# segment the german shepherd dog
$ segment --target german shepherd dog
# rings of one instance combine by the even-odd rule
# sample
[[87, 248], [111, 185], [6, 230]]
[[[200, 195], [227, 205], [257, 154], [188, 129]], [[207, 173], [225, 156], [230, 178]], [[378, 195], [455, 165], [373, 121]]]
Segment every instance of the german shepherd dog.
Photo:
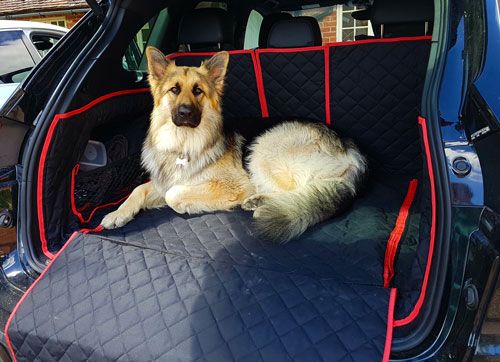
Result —
[[129, 222], [142, 209], [168, 206], [178, 213], [192, 214], [232, 209], [237, 206], [253, 211], [257, 233], [266, 239], [282, 243], [300, 235], [309, 227], [336, 214], [354, 199], [362, 178], [367, 169], [366, 160], [352, 142], [341, 140], [333, 131], [322, 125], [296, 121], [283, 123], [264, 132], [249, 147], [250, 152], [247, 160], [248, 172], [244, 169], [242, 151], [244, 140], [239, 134], [224, 131], [221, 107], [221, 101], [229, 58], [228, 52], [220, 52], [197, 67], [177, 66], [157, 49], [150, 47], [146, 51], [149, 73], [149, 80], [154, 101], [150, 127], [142, 150], [142, 164], [149, 173], [151, 181], [137, 187], [119, 208], [105, 217], [101, 224], [108, 229], [120, 227]]

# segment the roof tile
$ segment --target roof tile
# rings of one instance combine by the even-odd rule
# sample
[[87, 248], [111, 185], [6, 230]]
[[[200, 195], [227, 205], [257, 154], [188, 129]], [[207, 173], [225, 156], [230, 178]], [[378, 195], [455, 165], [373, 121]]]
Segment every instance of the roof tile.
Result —
[[42, 12], [60, 10], [66, 10], [87, 8], [88, 6], [85, 0], [0, 0], [0, 16], [37, 12]]

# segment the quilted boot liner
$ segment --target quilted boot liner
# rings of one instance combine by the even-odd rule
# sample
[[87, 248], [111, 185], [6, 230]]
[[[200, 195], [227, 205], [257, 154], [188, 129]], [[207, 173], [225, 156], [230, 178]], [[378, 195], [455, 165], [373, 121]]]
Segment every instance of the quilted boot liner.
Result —
[[391, 290], [378, 287], [339, 283], [333, 279], [307, 275], [297, 271], [280, 271], [270, 266], [244, 265], [224, 258], [180, 255], [174, 251], [158, 250], [130, 245], [93, 235], [78, 234], [60, 254], [21, 304], [8, 327], [8, 336], [19, 361], [150, 361], [205, 360], [210, 361], [257, 360], [340, 360], [373, 361], [382, 359], [386, 343], [386, 332], [392, 333], [392, 312], [394, 296], [390, 302]]
[[[347, 213], [311, 228], [300, 239], [283, 246], [275, 246], [253, 237], [250, 213], [240, 211], [189, 216], [178, 215], [166, 208], [144, 212], [124, 228], [93, 234], [80, 234], [67, 245], [14, 313], [8, 328], [8, 336], [19, 360], [86, 360], [95, 361], [118, 360], [146, 361], [153, 360], [336, 360], [381, 360], [384, 352], [387, 331], [392, 332], [392, 323], [386, 324], [392, 315], [395, 296], [390, 300], [391, 290], [382, 288], [383, 260], [386, 244], [405, 194], [409, 180], [373, 177], [364, 193]], [[408, 229], [405, 239], [416, 238]]]

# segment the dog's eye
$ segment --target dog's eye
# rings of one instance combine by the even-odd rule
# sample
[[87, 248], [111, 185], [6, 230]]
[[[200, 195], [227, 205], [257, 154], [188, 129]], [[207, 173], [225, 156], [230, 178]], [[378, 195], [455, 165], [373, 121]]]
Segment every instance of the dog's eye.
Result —
[[194, 87], [192, 91], [192, 93], [196, 96], [200, 95], [204, 92], [198, 87]]
[[178, 95], [180, 92], [180, 87], [176, 86], [175, 86], [170, 89], [170, 90], [173, 94]]

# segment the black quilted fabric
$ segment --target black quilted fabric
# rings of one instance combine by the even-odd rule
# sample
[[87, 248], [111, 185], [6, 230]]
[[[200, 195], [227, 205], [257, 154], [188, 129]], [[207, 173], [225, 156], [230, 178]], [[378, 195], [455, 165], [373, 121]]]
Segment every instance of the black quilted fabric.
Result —
[[[100, 233], [103, 238], [160, 251], [171, 251], [187, 257], [201, 257], [214, 260], [215, 256], [220, 260], [231, 263], [269, 268], [286, 272], [291, 271], [299, 271], [303, 274], [332, 278], [341, 281], [377, 285], [382, 285], [383, 263], [387, 241], [392, 230], [407, 189], [409, 180], [398, 178], [388, 180], [383, 177], [373, 176], [372, 180], [366, 187], [364, 192], [347, 212], [313, 227], [299, 238], [283, 246], [272, 245], [253, 236], [253, 231], [251, 214], [240, 210], [207, 214], [197, 216], [179, 215], [166, 208], [142, 212], [139, 217], [120, 229], [104, 231]], [[90, 228], [97, 226], [103, 216], [112, 210], [106, 209], [94, 217], [94, 223], [86, 226]]]
[[[379, 360], [383, 349], [389, 290], [381, 289], [385, 248], [409, 183], [421, 170], [420, 139], [416, 122], [429, 50], [429, 42], [415, 41], [333, 47], [330, 51], [331, 127], [354, 140], [370, 159], [370, 183], [352, 207], [344, 214], [313, 227], [298, 240], [284, 246], [273, 246], [254, 237], [250, 215], [242, 211], [208, 214], [190, 217], [178, 215], [167, 209], [144, 212], [124, 228], [95, 235], [79, 236], [65, 251], [28, 297], [14, 318], [9, 333], [20, 360], [131, 360]], [[111, 99], [86, 112], [60, 122], [48, 154], [44, 182], [44, 210], [50, 251], [57, 250], [69, 229], [79, 228], [60, 214], [69, 210], [69, 176], [94, 128], [126, 118], [143, 123], [151, 105], [150, 95], [144, 94]], [[300, 118], [325, 121], [324, 52], [316, 51], [259, 54], [270, 118]], [[412, 308], [417, 297], [426, 261], [429, 217], [414, 207], [397, 258], [394, 285], [401, 289], [395, 317], [404, 317]], [[261, 115], [253, 63], [251, 54], [233, 54], [230, 61], [223, 107], [226, 122], [239, 125], [247, 118], [253, 121]], [[198, 65], [204, 57], [187, 56], [175, 59], [179, 65]], [[60, 151], [69, 140], [77, 140], [70, 153], [61, 160]], [[98, 211], [88, 227], [96, 226], [107, 210]], [[429, 199], [423, 197], [421, 210], [426, 210]]]
[[325, 86], [324, 51], [307, 51], [283, 53], [259, 53], [262, 70], [262, 74], [269, 113], [269, 117], [286, 118], [284, 119], [297, 118], [316, 120], [325, 123]]
[[332, 127], [355, 140], [360, 147], [368, 154], [374, 164], [394, 173], [415, 174], [422, 166], [419, 131], [417, 122], [430, 48], [430, 41], [408, 41], [392, 43], [361, 44], [354, 46], [346, 46], [332, 47], [330, 52], [331, 108]]
[[342, 360], [371, 361], [381, 360], [385, 338], [389, 290], [377, 287], [343, 284], [329, 279], [313, 278], [294, 271], [286, 273], [263, 267], [241, 265], [223, 260], [180, 255], [175, 251], [159, 251], [110, 241], [94, 235], [79, 235], [64, 251], [27, 297], [16, 313], [8, 330], [18, 361], [90, 361], [278, 361], [293, 360], [316, 361], [338, 361]]
[[405, 266], [401, 269], [400, 274], [395, 280], [395, 284], [400, 288], [399, 292], [403, 297], [400, 301], [398, 297], [395, 313], [395, 318], [399, 319], [407, 317], [414, 308], [416, 302], [421, 294], [422, 282], [425, 272], [429, 250], [430, 234], [432, 212], [431, 211], [431, 201], [430, 184], [427, 176], [422, 183], [423, 190], [419, 207], [421, 211], [419, 218], [414, 217], [413, 224], [410, 230], [414, 236], [419, 239], [419, 244], [414, 244], [411, 248], [411, 253], [401, 263], [406, 262]]
[[[98, 128], [107, 126], [121, 131], [124, 119], [134, 132], [135, 139], [140, 140], [144, 139], [148, 123], [148, 115], [151, 111], [152, 101], [150, 94], [146, 91], [138, 94], [129, 94], [118, 96], [108, 99], [81, 113], [76, 114], [71, 117], [60, 120], [55, 129], [46, 158], [43, 182], [43, 209], [46, 234], [49, 250], [55, 252], [59, 249], [64, 241], [61, 236], [67, 225], [75, 217], [70, 214], [70, 186], [72, 170], [79, 161], [84, 151], [88, 141], [94, 137], [94, 131]], [[107, 202], [114, 197], [109, 193], [102, 202]]]
[[[229, 120], [245, 118], [254, 118], [262, 116], [257, 89], [255, 72], [251, 53], [248, 54], [231, 54], [227, 72], [225, 93], [223, 99], [223, 114], [225, 119]], [[175, 58], [176, 65], [193, 66], [199, 66], [203, 60], [208, 58], [208, 56], [194, 56], [188, 55]]]

